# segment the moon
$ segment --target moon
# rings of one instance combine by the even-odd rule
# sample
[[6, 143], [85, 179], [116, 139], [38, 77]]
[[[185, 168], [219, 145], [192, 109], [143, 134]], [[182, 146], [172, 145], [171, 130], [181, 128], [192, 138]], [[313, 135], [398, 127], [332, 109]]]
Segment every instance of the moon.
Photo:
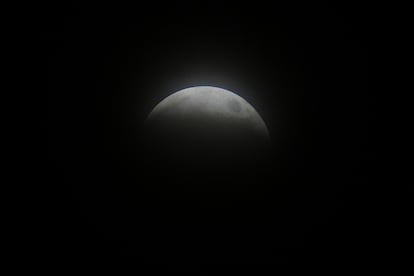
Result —
[[227, 153], [231, 154], [261, 145], [270, 141], [268, 129], [264, 121], [252, 105], [238, 95], [226, 89], [209, 86], [195, 86], [178, 91], [167, 97], [155, 106], [147, 118], [147, 124], [151, 130], [153, 141], [157, 140], [162, 147], [157, 146], [158, 150], [174, 152], [180, 155], [187, 153], [195, 155], [211, 156], [215, 153]]
[[[176, 179], [179, 184], [187, 189], [211, 189], [221, 190], [225, 187], [230, 190], [240, 189], [242, 183], [233, 180], [236, 175], [247, 175], [251, 169], [260, 165], [269, 148], [270, 140], [268, 129], [264, 121], [252, 105], [238, 95], [226, 89], [209, 86], [197, 86], [184, 89], [172, 94], [164, 99], [153, 108], [146, 121], [147, 132], [148, 136], [147, 143], [144, 147], [149, 161], [165, 175], [168, 175], [168, 180], [163, 189], [171, 189], [169, 183], [171, 179]], [[194, 185], [195, 181], [199, 185]]]
[[174, 117], [181, 120], [190, 120], [194, 116], [198, 118], [204, 118], [208, 120], [227, 122], [228, 124], [243, 125], [251, 129], [251, 131], [262, 134], [264, 136], [268, 137], [268, 130], [263, 120], [254, 108], [245, 100], [236, 94], [228, 90], [210, 86], [198, 86], [181, 90], [169, 96], [163, 100], [153, 109], [148, 118], [150, 120], [162, 117]]

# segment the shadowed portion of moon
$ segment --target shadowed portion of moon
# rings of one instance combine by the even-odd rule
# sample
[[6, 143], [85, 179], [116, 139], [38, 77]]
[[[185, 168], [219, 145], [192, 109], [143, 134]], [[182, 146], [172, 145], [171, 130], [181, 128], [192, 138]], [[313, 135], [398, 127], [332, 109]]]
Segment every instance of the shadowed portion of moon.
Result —
[[154, 165], [173, 177], [178, 178], [183, 185], [202, 187], [213, 187], [221, 189], [241, 185], [232, 181], [234, 175], [244, 171], [246, 175], [252, 166], [260, 166], [260, 161], [265, 154], [270, 142], [267, 127], [258, 113], [249, 103], [239, 96], [225, 89], [207, 86], [199, 86], [185, 89], [177, 92], [166, 98], [157, 105], [150, 114], [146, 123], [147, 143], [146, 148]]

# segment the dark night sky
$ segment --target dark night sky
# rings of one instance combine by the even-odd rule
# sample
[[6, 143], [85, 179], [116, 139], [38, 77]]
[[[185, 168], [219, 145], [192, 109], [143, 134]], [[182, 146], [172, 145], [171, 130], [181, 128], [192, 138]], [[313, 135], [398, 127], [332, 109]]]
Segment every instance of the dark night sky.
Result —
[[[112, 3], [87, 4], [80, 2], [45, 5], [39, 18], [39, 37], [41, 42], [37, 56], [41, 59], [39, 72], [48, 96], [47, 107], [48, 146], [47, 210], [39, 227], [44, 227], [46, 258], [52, 260], [57, 269], [86, 267], [93, 270], [103, 271], [121, 266], [134, 272], [182, 269], [201, 271], [215, 271], [217, 264], [235, 264], [231, 270], [243, 268], [243, 264], [267, 264], [274, 269], [283, 265], [296, 269], [305, 269], [310, 266], [352, 269], [365, 262], [365, 253], [372, 248], [372, 208], [369, 194], [375, 184], [371, 176], [374, 171], [375, 145], [373, 134], [375, 97], [370, 85], [373, 79], [369, 7], [310, 3], [303, 5], [289, 1], [263, 4], [257, 1], [242, 3], [208, 1], [176, 4], [156, 2], [145, 4], [138, 1], [126, 4]], [[144, 148], [142, 125], [147, 115], [158, 102], [171, 93], [193, 85], [211, 85], [225, 88], [235, 92], [252, 104], [267, 123], [274, 145], [264, 165], [254, 166], [247, 172], [241, 172], [236, 166], [228, 166], [234, 177], [218, 174], [213, 177], [254, 185], [252, 194], [240, 194], [237, 200], [229, 200], [235, 195], [219, 194], [205, 196], [218, 202], [216, 208], [207, 207], [191, 196], [175, 199], [160, 197], [146, 191], [143, 186], [169, 182], [174, 185], [179, 182], [174, 166], [174, 177], [161, 170], [162, 166], [149, 160]], [[195, 185], [206, 176], [188, 172]]]

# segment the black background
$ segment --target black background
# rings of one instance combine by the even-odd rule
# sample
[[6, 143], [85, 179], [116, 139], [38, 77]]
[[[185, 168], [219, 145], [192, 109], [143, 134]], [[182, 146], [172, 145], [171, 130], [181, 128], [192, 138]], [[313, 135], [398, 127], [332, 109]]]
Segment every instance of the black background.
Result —
[[[203, 273], [216, 273], [224, 263], [230, 271], [268, 266], [275, 271], [283, 265], [293, 269], [307, 269], [314, 266], [344, 271], [363, 265], [367, 267], [374, 252], [376, 206], [373, 200], [375, 147], [374, 126], [375, 93], [371, 87], [374, 77], [372, 66], [374, 48], [370, 45], [372, 21], [370, 7], [355, 5], [277, 2], [273, 3], [229, 3], [221, 1], [166, 3], [161, 2], [143, 3], [137, 1], [124, 4], [102, 2], [91, 4], [76, 2], [44, 5], [38, 17], [41, 46], [37, 55], [41, 59], [39, 72], [47, 92], [48, 159], [44, 219], [38, 222], [42, 233], [42, 247], [46, 253], [44, 258], [58, 270], [85, 268], [95, 271], [127, 269], [136, 272], [178, 271], [185, 270]], [[166, 96], [181, 89], [195, 85], [213, 85], [236, 92], [256, 108], [267, 124], [274, 145], [264, 165], [254, 166], [246, 173], [229, 164], [233, 182], [252, 185], [254, 192], [207, 194], [203, 204], [195, 195], [173, 198], [148, 192], [141, 187], [171, 181], [172, 188], [179, 181], [164, 173], [160, 164], [150, 162], [143, 147], [143, 122], [153, 107]], [[205, 176], [188, 173], [196, 183]]]

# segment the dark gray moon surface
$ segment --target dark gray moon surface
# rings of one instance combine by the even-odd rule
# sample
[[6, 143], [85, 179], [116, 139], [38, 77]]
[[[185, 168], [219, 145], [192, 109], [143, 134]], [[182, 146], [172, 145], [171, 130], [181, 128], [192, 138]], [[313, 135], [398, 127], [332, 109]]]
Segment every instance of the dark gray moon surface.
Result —
[[[245, 100], [234, 93], [224, 89], [210, 86], [199, 86], [181, 90], [167, 97], [156, 106], [149, 115], [146, 123], [148, 138], [148, 143], [145, 147], [156, 166], [163, 166], [163, 172], [168, 172], [173, 176], [179, 177], [183, 183], [196, 181], [191, 176], [197, 176], [197, 183], [205, 181], [211, 183], [217, 183], [221, 182], [230, 183], [234, 175], [234, 170], [247, 170], [253, 166], [259, 166], [258, 162], [265, 152], [270, 142], [268, 130], [263, 120], [255, 109]], [[220, 175], [220, 180], [211, 178]], [[203, 174], [203, 180], [198, 176]]]
[[[198, 86], [184, 89], [173, 94], [166, 98], [157, 105], [149, 115], [149, 120], [174, 120], [185, 124], [194, 122], [193, 131], [205, 132], [214, 131], [214, 134], [220, 135], [219, 131], [223, 132], [230, 131], [237, 131], [237, 128], [243, 128], [252, 132], [259, 136], [268, 137], [268, 131], [264, 122], [257, 112], [249, 103], [239, 96], [227, 90], [220, 88], [208, 86]], [[195, 124], [197, 120], [199, 120], [199, 124]]]
[[162, 101], [153, 109], [148, 118], [147, 122], [150, 127], [158, 133], [156, 138], [159, 138], [170, 144], [171, 147], [177, 146], [180, 142], [186, 145], [180, 145], [183, 149], [193, 146], [199, 149], [207, 148], [212, 151], [219, 150], [227, 150], [233, 147], [242, 146], [250, 146], [254, 144], [258, 145], [270, 139], [267, 128], [264, 122], [258, 113], [249, 103], [239, 96], [227, 90], [209, 86], [199, 86], [181, 90], [169, 96]]

